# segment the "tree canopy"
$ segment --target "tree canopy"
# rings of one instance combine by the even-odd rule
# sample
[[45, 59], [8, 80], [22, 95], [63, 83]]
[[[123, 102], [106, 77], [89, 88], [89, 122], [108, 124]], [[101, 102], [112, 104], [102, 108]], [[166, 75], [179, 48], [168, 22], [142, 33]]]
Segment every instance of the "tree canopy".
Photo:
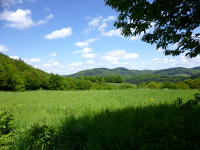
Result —
[[158, 50], [161, 47], [164, 51], [165, 55], [170, 55], [175, 56], [184, 53], [188, 57], [192, 58], [200, 54], [200, 35], [199, 31], [200, 21], [200, 0], [105, 0], [106, 5], [111, 7], [116, 10], [119, 14], [117, 19], [114, 24], [115, 27], [122, 30], [122, 35], [126, 37], [131, 36], [143, 35], [142, 37], [142, 41], [153, 44], [156, 44]]

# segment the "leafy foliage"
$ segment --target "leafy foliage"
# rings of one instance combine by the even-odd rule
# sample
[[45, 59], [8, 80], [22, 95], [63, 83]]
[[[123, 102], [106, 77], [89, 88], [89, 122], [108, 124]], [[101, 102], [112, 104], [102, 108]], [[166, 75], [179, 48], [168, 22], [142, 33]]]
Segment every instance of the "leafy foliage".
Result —
[[[157, 45], [157, 49], [160, 48], [164, 49], [166, 55], [171, 55], [175, 56], [183, 53], [187, 56], [192, 58], [200, 54], [200, 33], [196, 33], [193, 31], [200, 26], [200, 0], [167, 0], [169, 1], [161, 0], [105, 0], [106, 4], [116, 10], [119, 14], [117, 19], [114, 25], [118, 28], [122, 30], [122, 35], [126, 37], [129, 36], [143, 35], [142, 40], [148, 43], [155, 44]], [[171, 47], [177, 44], [176, 48]]]
[[31, 90], [35, 90], [43, 87], [43, 81], [46, 81], [49, 77], [48, 73], [46, 73], [40, 70], [36, 69], [29, 65], [28, 65], [21, 60], [18, 60], [12, 59], [5, 55], [0, 53], [0, 90], [5, 90], [18, 91]]
[[7, 111], [6, 112], [5, 108], [1, 107], [0, 110], [0, 149], [5, 150], [9, 149], [11, 146], [13, 141], [13, 137], [12, 133], [13, 135], [14, 126], [13, 122], [14, 116]]

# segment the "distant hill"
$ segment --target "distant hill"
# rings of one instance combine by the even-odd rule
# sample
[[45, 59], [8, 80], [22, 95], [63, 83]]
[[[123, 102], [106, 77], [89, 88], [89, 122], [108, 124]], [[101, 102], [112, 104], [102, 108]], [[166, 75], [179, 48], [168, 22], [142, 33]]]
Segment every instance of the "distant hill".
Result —
[[191, 68], [187, 68], [179, 67], [166, 69], [156, 70], [130, 70], [126, 68], [121, 67], [119, 68], [110, 69], [106, 68], [97, 68], [85, 70], [75, 73], [69, 76], [75, 77], [88, 76], [100, 76], [105, 75], [103, 76], [110, 75], [119, 75], [124, 77], [128, 77], [138, 75], [162, 75], [179, 76], [190, 76], [195, 75], [199, 73], [200, 73], [200, 67]]
[[49, 74], [41, 70], [35, 68], [25, 63], [24, 61], [20, 60], [13, 59], [1, 53], [0, 54], [0, 90], [15, 90], [15, 88], [22, 88], [26, 87], [28, 89], [38, 89], [36, 88], [43, 86], [41, 85], [45, 83], [41, 83], [44, 82], [48, 79]]

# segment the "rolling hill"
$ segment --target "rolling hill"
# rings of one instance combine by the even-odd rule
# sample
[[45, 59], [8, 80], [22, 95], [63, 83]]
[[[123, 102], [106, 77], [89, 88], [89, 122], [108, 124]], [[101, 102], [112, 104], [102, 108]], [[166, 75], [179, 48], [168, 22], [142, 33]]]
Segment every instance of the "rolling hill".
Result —
[[22, 60], [18, 59], [20, 60], [13, 59], [1, 53], [0, 54], [0, 90], [16, 90], [23, 89], [26, 87], [27, 90], [33, 90], [43, 86], [45, 83], [45, 82], [49, 76], [49, 74], [41, 70], [35, 68], [27, 64]]
[[119, 75], [125, 77], [129, 77], [139, 75], [159, 75], [172, 76], [176, 76], [189, 77], [193, 75], [199, 74], [200, 72], [200, 67], [191, 68], [187, 68], [179, 67], [166, 69], [156, 70], [130, 70], [126, 68], [121, 67], [112, 69], [104, 68], [97, 68], [85, 70], [75, 73], [69, 76], [75, 77], [88, 76], [99, 76], [104, 75], [102, 76], [113, 75]]

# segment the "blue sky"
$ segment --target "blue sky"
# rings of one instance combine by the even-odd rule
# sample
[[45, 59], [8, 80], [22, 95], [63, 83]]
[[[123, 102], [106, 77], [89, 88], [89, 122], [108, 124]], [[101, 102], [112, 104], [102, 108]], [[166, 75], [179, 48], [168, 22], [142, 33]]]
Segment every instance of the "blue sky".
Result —
[[0, 0], [0, 51], [14, 59], [22, 59], [27, 63], [37, 68], [39, 68], [45, 71], [63, 75], [71, 74], [81, 70], [95, 68], [104, 67], [108, 68], [125, 67], [129, 69], [135, 69], [139, 70], [148, 69], [161, 69], [175, 67], [195, 67], [200, 65], [200, 57], [198, 56], [192, 59], [187, 59], [182, 55], [175, 57], [163, 55], [162, 50], [156, 51], [155, 45], [151, 45], [140, 41], [141, 36], [125, 38], [120, 35], [120, 30], [115, 29], [113, 25], [114, 20], [116, 19], [117, 13], [109, 7], [104, 5], [104, 0], [30, 0]]

